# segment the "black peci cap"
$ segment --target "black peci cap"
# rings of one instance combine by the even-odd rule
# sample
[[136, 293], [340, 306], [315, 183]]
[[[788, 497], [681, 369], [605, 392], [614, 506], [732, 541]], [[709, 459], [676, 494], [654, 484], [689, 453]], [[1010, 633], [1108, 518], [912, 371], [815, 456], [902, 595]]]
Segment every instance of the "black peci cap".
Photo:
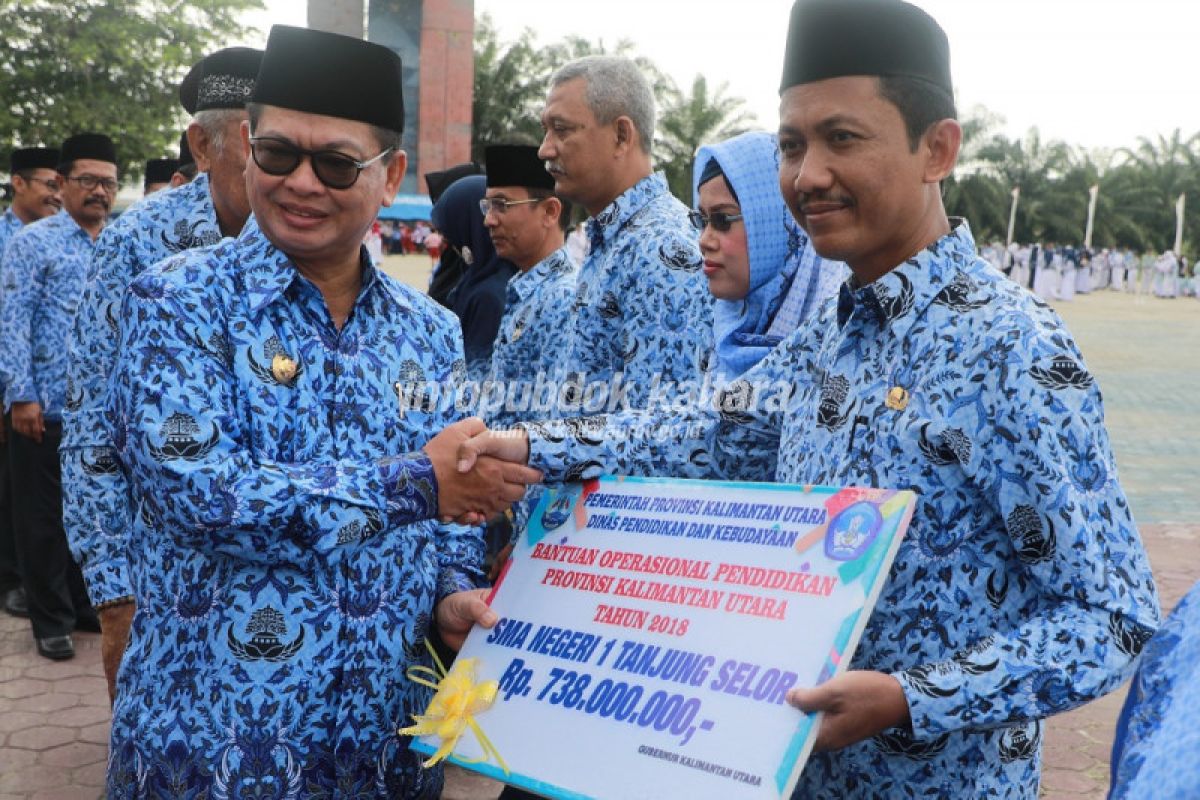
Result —
[[263, 50], [243, 47], [230, 47], [215, 52], [198, 61], [186, 75], [179, 87], [179, 97], [181, 104], [189, 114], [212, 109], [241, 109], [248, 102], [262, 61]]
[[10, 159], [10, 173], [16, 173], [23, 170], [42, 168], [56, 170], [61, 162], [59, 150], [51, 148], [40, 147], [18, 148], [12, 152]]
[[462, 177], [484, 174], [484, 169], [474, 161], [455, 165], [444, 170], [426, 173], [425, 178], [431, 202], [436, 203], [440, 197], [449, 186]]
[[488, 187], [514, 186], [554, 190], [555, 180], [546, 169], [544, 161], [537, 156], [538, 147], [530, 145], [493, 145], [485, 148], [485, 161]]
[[146, 161], [145, 166], [145, 172], [144, 185], [169, 182], [179, 166], [178, 159], [160, 158]]
[[796, 0], [791, 12], [780, 92], [792, 86], [845, 76], [888, 76], [916, 78], [936, 85], [952, 95], [949, 46], [946, 34], [934, 19], [924, 11], [901, 0]]
[[359, 39], [323, 31], [280, 25], [274, 25], [271, 30], [251, 101], [302, 112], [358, 121], [396, 132], [402, 132], [404, 127], [403, 79], [401, 58], [386, 47]]
[[117, 164], [115, 147], [111, 139], [106, 135], [95, 133], [82, 133], [70, 137], [63, 143], [60, 154], [60, 163], [64, 165], [79, 159], [89, 159]]

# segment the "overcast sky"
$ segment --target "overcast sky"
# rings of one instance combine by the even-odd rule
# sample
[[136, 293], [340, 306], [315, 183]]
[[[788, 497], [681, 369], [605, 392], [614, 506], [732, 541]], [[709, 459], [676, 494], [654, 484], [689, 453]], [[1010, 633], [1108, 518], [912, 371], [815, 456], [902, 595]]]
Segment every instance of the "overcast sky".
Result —
[[[1089, 147], [1133, 146], [1138, 136], [1167, 135], [1177, 127], [1187, 135], [1200, 132], [1200, 0], [914, 0], [939, 21], [948, 33], [958, 103], [963, 111], [979, 103], [1006, 119], [1005, 132], [1018, 137], [1035, 124], [1045, 136]], [[743, 98], [764, 128], [777, 126], [778, 85], [791, 0], [475, 0], [476, 14], [490, 13], [504, 39], [512, 39], [525, 27], [532, 28], [543, 45], [573, 33], [612, 44], [625, 37], [684, 88], [701, 72], [713, 83], [728, 82], [728, 93]], [[268, 10], [251, 18], [265, 32], [272, 22], [305, 25], [305, 0], [267, 0]]]

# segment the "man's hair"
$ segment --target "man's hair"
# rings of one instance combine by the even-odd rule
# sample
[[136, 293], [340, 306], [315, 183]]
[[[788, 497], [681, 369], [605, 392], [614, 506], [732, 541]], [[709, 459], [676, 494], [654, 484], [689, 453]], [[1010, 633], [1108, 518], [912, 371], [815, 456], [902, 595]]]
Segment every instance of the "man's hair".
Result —
[[648, 155], [651, 151], [655, 125], [655, 105], [651, 87], [634, 61], [622, 56], [586, 56], [556, 70], [551, 79], [552, 88], [577, 78], [583, 78], [587, 85], [585, 96], [589, 108], [600, 124], [605, 125], [622, 116], [629, 116], [638, 132], [642, 151]]
[[923, 134], [935, 123], [945, 119], [957, 119], [957, 114], [953, 96], [941, 87], [927, 81], [916, 78], [893, 76], [879, 76], [879, 95], [897, 107], [905, 123], [911, 151], [916, 152]]
[[175, 171], [177, 172], [185, 177], [190, 181], [195, 178], [198, 170], [197, 165], [193, 162], [182, 165]]
[[[381, 160], [384, 165], [388, 164], [398, 151], [402, 149], [403, 133], [375, 125], [369, 125], [373, 137], [376, 141], [381, 151], [390, 148], [391, 152]], [[253, 135], [266, 105], [258, 103], [248, 103], [246, 107], [249, 117], [251, 134]]]
[[570, 223], [573, 207], [570, 201], [558, 195], [552, 190], [540, 187], [525, 187], [530, 198], [535, 198], [543, 200], [553, 197], [557, 198], [561, 205], [560, 215], [558, 221], [560, 227], [564, 233], [570, 229]]
[[226, 145], [225, 132], [230, 122], [241, 120], [241, 111], [237, 109], [205, 109], [197, 112], [192, 119], [204, 130], [215, 151], [222, 151]]

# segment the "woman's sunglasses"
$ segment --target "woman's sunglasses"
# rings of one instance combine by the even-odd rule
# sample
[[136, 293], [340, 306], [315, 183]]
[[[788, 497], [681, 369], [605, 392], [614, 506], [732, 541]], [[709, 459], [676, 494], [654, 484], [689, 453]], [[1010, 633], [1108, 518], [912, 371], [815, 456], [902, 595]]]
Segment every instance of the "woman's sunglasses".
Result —
[[310, 159], [313, 171], [320, 182], [330, 188], [340, 190], [348, 189], [355, 184], [362, 170], [392, 152], [394, 148], [390, 147], [371, 159], [360, 162], [345, 154], [334, 150], [308, 150], [299, 148], [284, 140], [270, 137], [250, 137], [252, 156], [258, 167], [267, 174], [274, 176], [288, 175], [296, 170], [306, 156]]
[[723, 212], [716, 212], [706, 215], [697, 210], [690, 210], [688, 216], [690, 221], [697, 231], [703, 232], [707, 226], [711, 226], [715, 231], [723, 233], [730, 230], [733, 222], [743, 220], [743, 214], [731, 214]]

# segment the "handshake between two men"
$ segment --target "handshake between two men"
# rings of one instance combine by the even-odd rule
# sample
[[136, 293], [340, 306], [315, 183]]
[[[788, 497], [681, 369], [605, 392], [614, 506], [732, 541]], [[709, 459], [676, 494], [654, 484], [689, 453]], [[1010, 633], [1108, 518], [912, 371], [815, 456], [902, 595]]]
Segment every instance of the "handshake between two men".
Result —
[[[438, 485], [438, 514], [441, 521], [470, 525], [481, 525], [523, 498], [527, 486], [542, 481], [542, 473], [525, 465], [528, 459], [528, 438], [523, 430], [489, 431], [481, 418], [471, 417], [448, 426], [426, 444], [423, 450], [431, 460]], [[435, 623], [442, 639], [451, 649], [458, 651], [474, 624], [490, 629], [499, 620], [486, 604], [487, 588], [454, 593], [443, 599], [435, 608]]]
[[489, 431], [482, 419], [473, 416], [448, 426], [425, 445], [424, 451], [431, 460], [438, 485], [438, 514], [442, 522], [455, 522], [467, 525], [480, 525], [522, 499], [528, 485], [541, 482], [543, 473], [526, 465], [529, 455], [528, 437], [523, 429]]

